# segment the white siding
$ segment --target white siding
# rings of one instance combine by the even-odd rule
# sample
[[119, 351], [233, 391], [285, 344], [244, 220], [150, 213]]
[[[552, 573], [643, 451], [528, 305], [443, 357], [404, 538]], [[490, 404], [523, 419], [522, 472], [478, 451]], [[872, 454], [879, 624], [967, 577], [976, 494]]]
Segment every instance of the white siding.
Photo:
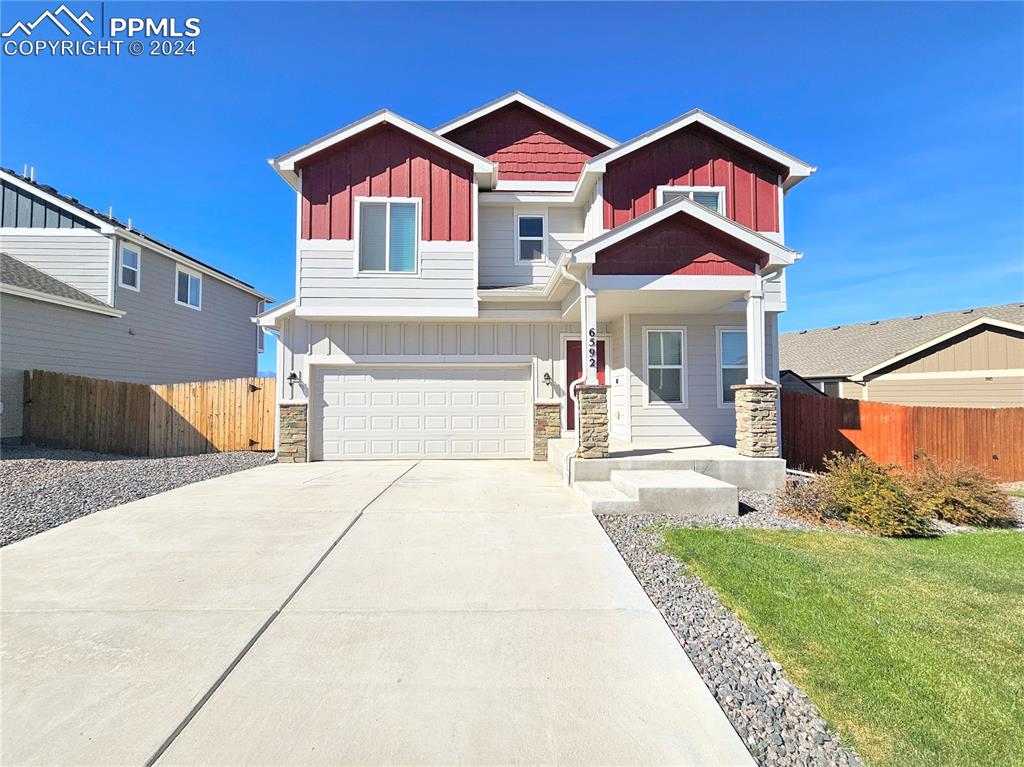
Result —
[[110, 303], [111, 261], [111, 239], [95, 230], [83, 229], [26, 229], [4, 230], [0, 235], [0, 250], [104, 302]]
[[[583, 243], [583, 209], [579, 207], [557, 206], [541, 206], [485, 205], [480, 207], [480, 285], [490, 287], [536, 284], [546, 283], [563, 253]], [[515, 217], [520, 214], [545, 215], [548, 229], [546, 260], [542, 261], [516, 263], [516, 244]]]
[[785, 270], [765, 277], [763, 284], [766, 310], [776, 312], [785, 311], [787, 307], [786, 302]]
[[628, 441], [629, 437], [628, 427], [629, 387], [630, 374], [626, 363], [624, 333], [625, 320], [621, 318], [610, 323], [611, 343], [610, 365], [611, 371], [609, 397], [609, 434], [612, 439]]
[[[655, 440], [681, 444], [735, 444], [735, 414], [733, 407], [718, 407], [718, 385], [717, 326], [741, 327], [745, 326], [745, 313], [709, 315], [629, 315], [631, 434], [632, 440]], [[646, 404], [644, 358], [644, 327], [686, 327], [686, 354], [684, 374], [686, 378], [687, 403], [684, 407], [661, 404]], [[770, 376], [777, 371], [777, 323], [775, 315], [769, 315], [766, 322], [767, 367]]]
[[299, 304], [302, 308], [344, 310], [356, 316], [362, 311], [393, 307], [395, 316], [420, 316], [425, 310], [434, 312], [450, 310], [455, 314], [476, 310], [476, 273], [473, 243], [420, 243], [418, 274], [402, 275], [357, 275], [354, 241], [332, 240], [328, 241], [300, 241], [298, 254]]
[[21, 435], [21, 383], [25, 369], [41, 369], [100, 378], [146, 383], [169, 383], [256, 375], [257, 362], [257, 328], [251, 321], [259, 306], [257, 297], [205, 275], [202, 279], [202, 311], [174, 303], [175, 262], [143, 247], [141, 259], [141, 291], [115, 287], [115, 306], [127, 312], [121, 319], [6, 295], [0, 302], [0, 341], [2, 369], [3, 437]]
[[[284, 320], [282, 331], [283, 357], [282, 373], [293, 370], [301, 374], [304, 382], [310, 380], [306, 372], [309, 355], [314, 355], [315, 364], [336, 364], [395, 362], [414, 364], [418, 362], [477, 363], [481, 362], [520, 361], [533, 363], [533, 396], [539, 400], [563, 397], [565, 372], [561, 339], [563, 335], [579, 335], [579, 323], [545, 322], [408, 322], [368, 321], [310, 322], [300, 318]], [[284, 399], [300, 399], [302, 394], [297, 386], [293, 397], [285, 386]], [[544, 373], [551, 375], [552, 386], [543, 382]], [[600, 333], [608, 333], [607, 325], [599, 324]]]

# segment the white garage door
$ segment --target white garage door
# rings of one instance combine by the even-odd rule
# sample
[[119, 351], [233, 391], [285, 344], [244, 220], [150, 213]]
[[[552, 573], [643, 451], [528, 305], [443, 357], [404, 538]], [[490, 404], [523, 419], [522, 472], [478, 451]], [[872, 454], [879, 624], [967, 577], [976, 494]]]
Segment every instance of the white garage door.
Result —
[[310, 442], [314, 460], [410, 458], [527, 458], [531, 455], [530, 370], [527, 366], [510, 367], [439, 367], [435, 368], [369, 367], [324, 368], [316, 371], [313, 382]]

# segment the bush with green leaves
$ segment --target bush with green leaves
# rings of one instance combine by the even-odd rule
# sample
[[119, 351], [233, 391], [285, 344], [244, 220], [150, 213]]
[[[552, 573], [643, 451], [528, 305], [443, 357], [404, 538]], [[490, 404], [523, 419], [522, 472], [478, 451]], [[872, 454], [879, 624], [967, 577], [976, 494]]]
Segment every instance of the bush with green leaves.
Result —
[[1010, 500], [1000, 489], [995, 481], [977, 469], [956, 462], [942, 465], [937, 464], [929, 458], [925, 458], [919, 470], [908, 476], [907, 481], [918, 505], [925, 515], [954, 524], [987, 527], [1000, 527], [1013, 525], [1014, 516]]
[[836, 453], [825, 462], [825, 472], [811, 481], [788, 486], [783, 499], [783, 510], [791, 515], [828, 524], [843, 524], [883, 536], [902, 537], [926, 536], [931, 534], [931, 526], [927, 515], [922, 513], [915, 499], [893, 467], [879, 464], [864, 456], [846, 456]]

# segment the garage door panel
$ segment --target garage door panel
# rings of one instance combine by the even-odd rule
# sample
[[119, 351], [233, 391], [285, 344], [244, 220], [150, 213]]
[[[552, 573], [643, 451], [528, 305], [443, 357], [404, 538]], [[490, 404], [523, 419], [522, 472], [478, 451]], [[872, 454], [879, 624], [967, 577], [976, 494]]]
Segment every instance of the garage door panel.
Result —
[[524, 367], [380, 368], [325, 368], [316, 371], [313, 384], [310, 431], [313, 459], [404, 458], [484, 458], [529, 457], [532, 444], [530, 408], [530, 369]]

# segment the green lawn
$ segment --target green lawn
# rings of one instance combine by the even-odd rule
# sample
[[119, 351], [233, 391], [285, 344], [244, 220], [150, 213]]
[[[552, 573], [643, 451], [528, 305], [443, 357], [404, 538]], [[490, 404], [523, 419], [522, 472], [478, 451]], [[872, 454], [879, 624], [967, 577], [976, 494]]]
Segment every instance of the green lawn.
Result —
[[882, 539], [832, 533], [672, 528], [666, 531], [667, 551], [688, 564], [718, 591], [724, 601], [750, 626], [795, 683], [803, 687], [829, 720], [871, 765], [971, 766], [1024, 765], [1024, 534], [1017, 532], [972, 533], [925, 540]]

